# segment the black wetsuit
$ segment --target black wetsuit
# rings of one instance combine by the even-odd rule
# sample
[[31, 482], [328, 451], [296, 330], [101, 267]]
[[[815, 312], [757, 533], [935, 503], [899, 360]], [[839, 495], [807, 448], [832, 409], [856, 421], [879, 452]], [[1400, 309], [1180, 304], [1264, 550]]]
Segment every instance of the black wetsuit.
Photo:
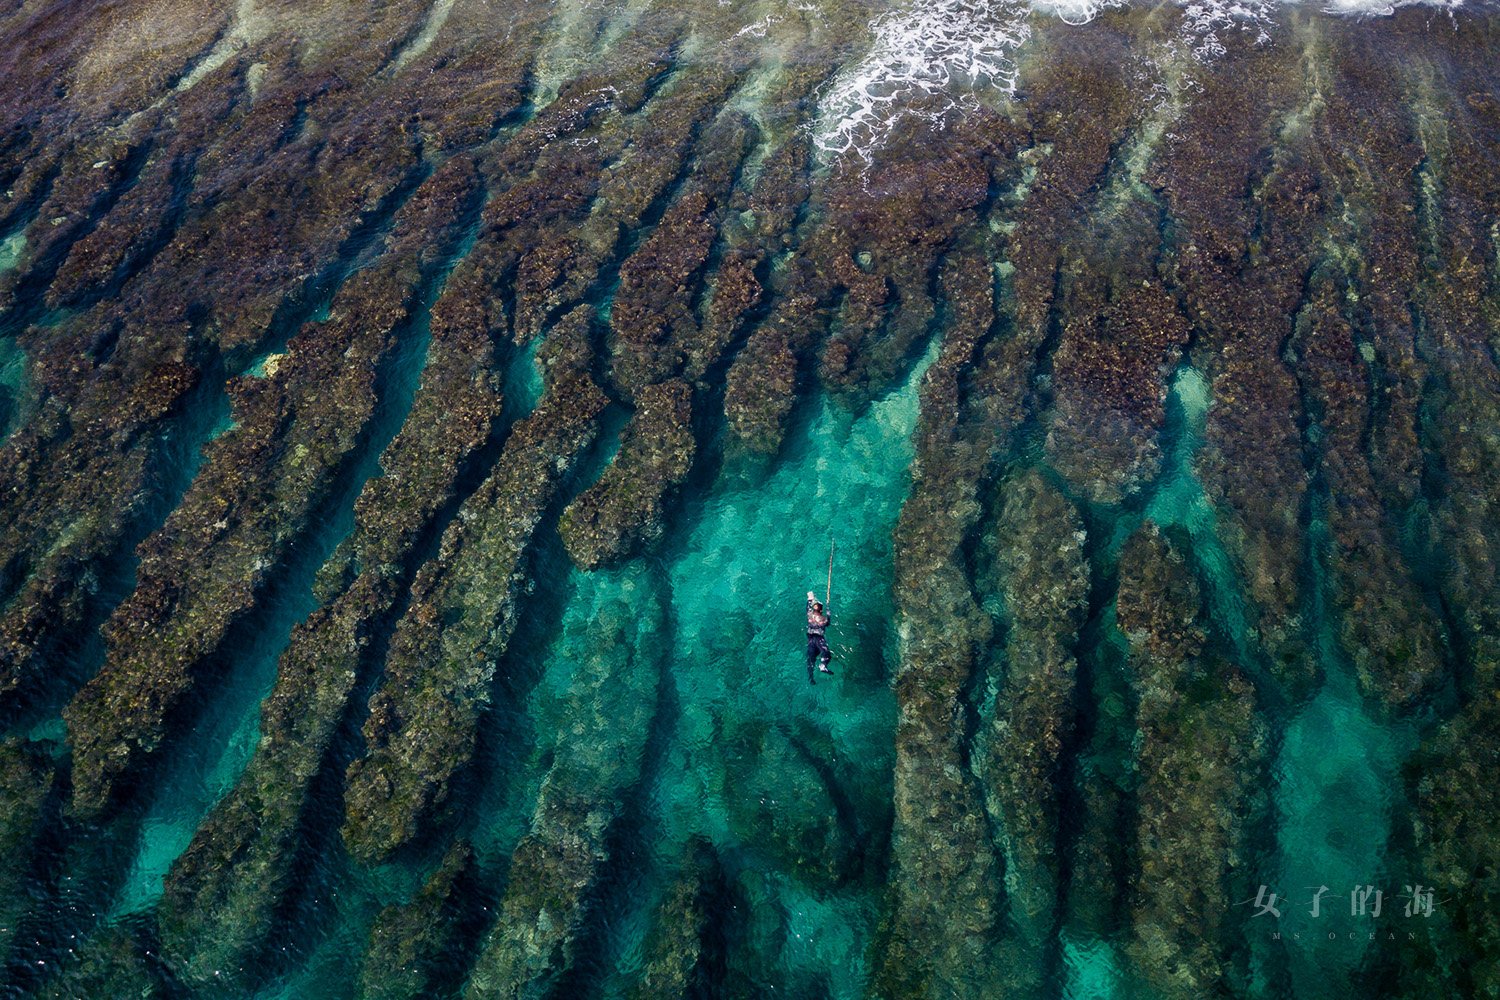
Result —
[[814, 610], [815, 600], [809, 599], [807, 605], [807, 668], [810, 683], [815, 683], [814, 667], [820, 658], [825, 671], [832, 655], [826, 641], [825, 630], [830, 620], [825, 610], [822, 615]]

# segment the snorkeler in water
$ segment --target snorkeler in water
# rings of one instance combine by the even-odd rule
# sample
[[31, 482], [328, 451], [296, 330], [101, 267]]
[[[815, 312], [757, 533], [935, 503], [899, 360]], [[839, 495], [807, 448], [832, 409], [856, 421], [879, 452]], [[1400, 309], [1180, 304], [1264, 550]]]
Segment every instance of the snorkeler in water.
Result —
[[807, 669], [810, 683], [815, 683], [814, 664], [817, 663], [819, 672], [830, 675], [834, 673], [827, 668], [832, 656], [826, 640], [825, 630], [830, 621], [822, 603], [816, 601], [815, 594], [810, 590], [807, 595]]

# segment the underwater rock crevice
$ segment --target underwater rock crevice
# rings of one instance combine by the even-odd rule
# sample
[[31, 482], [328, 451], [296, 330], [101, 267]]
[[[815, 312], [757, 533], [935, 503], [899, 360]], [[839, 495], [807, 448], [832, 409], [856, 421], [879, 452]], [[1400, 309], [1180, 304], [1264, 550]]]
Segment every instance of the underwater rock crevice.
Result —
[[[472, 759], [479, 720], [484, 713], [497, 664], [509, 644], [525, 582], [525, 557], [540, 521], [564, 475], [596, 435], [607, 401], [587, 375], [587, 345], [593, 310], [581, 305], [552, 334], [555, 367], [549, 372], [547, 388], [533, 413], [512, 427], [499, 460], [444, 533], [438, 554], [417, 573], [414, 599], [394, 638], [381, 687], [373, 694], [365, 727], [368, 752], [350, 765], [345, 839], [352, 853], [367, 860], [381, 859], [416, 836], [439, 815], [450, 794], [450, 784]], [[477, 605], [481, 585], [489, 596]]]
[[[448, 273], [461, 256], [473, 230], [480, 189], [472, 164], [455, 158], [434, 177], [433, 208], [451, 217], [446, 239], [418, 267], [408, 328], [431, 325], [420, 383], [405, 407], [392, 411], [387, 397], [361, 471], [370, 471], [377, 450], [382, 472], [364, 477], [357, 499], [351, 498], [354, 528], [317, 571], [322, 606], [295, 629], [280, 656], [276, 683], [262, 708], [261, 743], [233, 791], [215, 808], [169, 873], [163, 919], [165, 946], [197, 979], [213, 966], [268, 965], [270, 956], [286, 962], [288, 952], [255, 930], [247, 938], [240, 928], [297, 927], [318, 895], [316, 857], [335, 843], [332, 817], [342, 813], [342, 782], [364, 706], [395, 627], [410, 598], [408, 582], [440, 529], [441, 512], [494, 431], [501, 403], [487, 365], [492, 358], [486, 330], [455, 329], [441, 295]], [[441, 446], [428, 440], [430, 422], [422, 419], [436, 404], [447, 413]], [[210, 928], [203, 922], [222, 910], [231, 915], [230, 923]], [[395, 251], [402, 267], [415, 266], [406, 252]], [[199, 942], [212, 937], [212, 949]]]
[[[27, 226], [26, 265], [0, 274], [0, 327], [22, 327], [40, 321], [44, 306], [44, 294], [74, 246], [92, 234], [139, 179], [155, 146], [150, 139], [121, 140], [96, 151], [104, 155], [103, 162], [86, 167], [80, 162], [97, 152], [90, 148], [71, 150], [72, 165], [59, 164], [59, 174], [49, 187], [46, 200], [38, 204], [33, 221]], [[37, 228], [46, 220], [47, 229]]]

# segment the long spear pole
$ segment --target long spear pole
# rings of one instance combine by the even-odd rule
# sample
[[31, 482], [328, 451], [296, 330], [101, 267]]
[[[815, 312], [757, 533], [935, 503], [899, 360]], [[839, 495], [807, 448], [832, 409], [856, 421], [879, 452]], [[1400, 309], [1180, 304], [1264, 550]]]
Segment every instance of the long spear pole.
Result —
[[825, 594], [825, 600], [824, 605], [826, 610], [829, 606], [829, 602], [831, 598], [831, 584], [834, 550], [834, 539], [830, 534], [830, 554], [827, 586]]

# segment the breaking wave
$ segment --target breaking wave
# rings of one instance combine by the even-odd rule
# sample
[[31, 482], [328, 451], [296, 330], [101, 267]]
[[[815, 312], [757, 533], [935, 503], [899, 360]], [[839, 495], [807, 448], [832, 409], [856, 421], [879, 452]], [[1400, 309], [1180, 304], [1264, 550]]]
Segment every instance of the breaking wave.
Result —
[[[1015, 0], [943, 0], [884, 15], [872, 23], [874, 42], [864, 58], [839, 74], [823, 94], [813, 142], [825, 161], [850, 152], [867, 155], [887, 133], [899, 114], [914, 114], [934, 120], [962, 102], [971, 101], [982, 87], [1012, 92], [1016, 82], [1016, 66], [1010, 55], [1030, 34], [1026, 21], [1031, 7]], [[938, 98], [918, 108], [910, 107], [910, 99], [920, 93]]]
[[[823, 91], [813, 129], [813, 143], [825, 165], [841, 155], [856, 155], [867, 161], [902, 117], [918, 117], [938, 126], [946, 113], [973, 105], [986, 90], [1013, 94], [1018, 80], [1014, 52], [1030, 38], [1029, 17], [1052, 16], [1072, 25], [1085, 25], [1107, 9], [1128, 5], [1129, 0], [941, 0], [933, 4], [918, 3], [877, 16], [870, 24], [873, 42], [863, 58], [841, 71]], [[1278, 0], [1184, 0], [1183, 42], [1198, 62], [1209, 62], [1225, 54], [1224, 38], [1231, 32], [1253, 32], [1257, 44], [1266, 44], [1282, 3]], [[1385, 16], [1399, 7], [1421, 4], [1448, 10], [1462, 6], [1466, 0], [1323, 0], [1321, 8], [1326, 13], [1350, 16]]]

